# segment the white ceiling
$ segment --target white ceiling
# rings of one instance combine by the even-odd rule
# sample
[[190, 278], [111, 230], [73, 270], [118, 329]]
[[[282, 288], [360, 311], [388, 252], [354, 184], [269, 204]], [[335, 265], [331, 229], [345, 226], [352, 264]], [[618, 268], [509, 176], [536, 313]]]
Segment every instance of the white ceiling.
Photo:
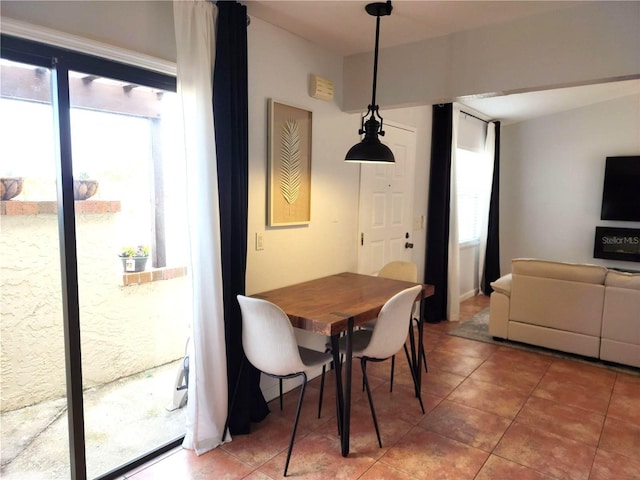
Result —
[[[380, 39], [381, 48], [399, 45], [505, 22], [515, 19], [571, 7], [586, 2], [560, 1], [458, 1], [394, 0], [392, 14], [381, 18]], [[372, 51], [375, 38], [375, 18], [366, 13], [365, 8], [369, 1], [303, 0], [250, 0], [246, 2], [249, 15], [263, 20], [344, 56], [364, 52]]]
[[470, 107], [490, 119], [500, 120], [505, 125], [561, 112], [640, 93], [640, 79], [630, 80], [531, 92], [506, 95], [487, 98], [468, 99], [458, 99], [458, 102]]
[[[381, 18], [380, 48], [395, 46], [514, 20], [525, 17], [573, 7], [586, 2], [572, 1], [458, 1], [394, 0], [392, 15]], [[246, 2], [249, 15], [274, 25], [343, 56], [364, 52], [372, 51], [375, 38], [375, 18], [367, 14], [364, 8], [368, 1], [305, 0], [250, 0]], [[640, 79], [592, 85], [477, 99], [459, 99], [460, 102], [489, 117], [500, 119], [506, 124], [580, 107], [640, 92]]]

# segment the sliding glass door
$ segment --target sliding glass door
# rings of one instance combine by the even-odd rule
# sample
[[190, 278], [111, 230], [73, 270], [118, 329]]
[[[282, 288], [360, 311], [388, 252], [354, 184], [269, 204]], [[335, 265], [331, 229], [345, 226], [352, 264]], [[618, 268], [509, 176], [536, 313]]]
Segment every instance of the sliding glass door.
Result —
[[[188, 339], [191, 288], [189, 276], [182, 139], [173, 78], [155, 73], [4, 36], [2, 40], [2, 175], [23, 177], [23, 192], [2, 204], [2, 370], [3, 478], [119, 478], [126, 464], [140, 462], [156, 448], [173, 444], [184, 435], [186, 393], [185, 346]], [[42, 416], [37, 436], [20, 429], [20, 415]], [[17, 425], [11, 436], [11, 457], [5, 458], [5, 424]], [[28, 76], [34, 85], [19, 93]], [[16, 375], [16, 381], [6, 384], [7, 375]], [[25, 446], [16, 438], [27, 438]]]
[[[51, 82], [52, 74], [50, 69], [19, 62], [9, 61], [3, 58], [0, 62], [0, 178], [2, 197], [0, 216], [0, 284], [1, 392], [2, 402], [1, 425], [2, 463], [0, 475], [3, 479], [38, 478], [40, 466], [33, 463], [38, 454], [50, 448], [60, 454], [48, 467], [52, 478], [70, 478], [66, 419], [65, 350], [61, 296], [61, 275], [58, 224], [54, 209], [56, 204], [56, 171]], [[51, 448], [46, 433], [53, 435], [54, 445], [61, 445], [62, 449]]]

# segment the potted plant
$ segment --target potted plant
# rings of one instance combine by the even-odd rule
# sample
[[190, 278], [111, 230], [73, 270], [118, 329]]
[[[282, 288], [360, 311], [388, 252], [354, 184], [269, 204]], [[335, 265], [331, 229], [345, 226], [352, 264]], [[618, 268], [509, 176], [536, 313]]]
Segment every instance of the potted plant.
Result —
[[85, 200], [93, 196], [97, 191], [99, 185], [98, 180], [90, 179], [88, 173], [81, 173], [78, 178], [74, 178], [73, 182], [74, 188], [74, 200]]
[[23, 188], [24, 178], [19, 176], [14, 176], [10, 175], [5, 176], [5, 175], [0, 176], [0, 200], [6, 201], [11, 199], [15, 197], [21, 193]]
[[126, 246], [121, 249], [119, 255], [121, 259], [124, 271], [127, 272], [141, 272], [145, 270], [149, 254], [149, 247], [146, 245], [140, 245], [136, 246]]

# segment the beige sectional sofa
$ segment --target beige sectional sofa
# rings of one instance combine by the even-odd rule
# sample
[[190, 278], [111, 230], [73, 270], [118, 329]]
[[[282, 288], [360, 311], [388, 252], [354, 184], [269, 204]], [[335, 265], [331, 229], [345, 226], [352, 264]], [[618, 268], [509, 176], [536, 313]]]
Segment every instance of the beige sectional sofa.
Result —
[[640, 275], [620, 272], [595, 265], [563, 263], [532, 259], [513, 259], [512, 264], [512, 273], [504, 276], [491, 284], [495, 291], [491, 294], [489, 332], [492, 336], [633, 366], [640, 367]]

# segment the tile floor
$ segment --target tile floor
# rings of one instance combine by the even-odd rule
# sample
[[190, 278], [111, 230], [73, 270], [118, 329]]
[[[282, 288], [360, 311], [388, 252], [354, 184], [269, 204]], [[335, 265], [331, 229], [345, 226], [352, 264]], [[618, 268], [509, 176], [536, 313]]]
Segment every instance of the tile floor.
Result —
[[[410, 373], [401, 356], [397, 362], [393, 394], [389, 392], [389, 362], [369, 365], [374, 398], [384, 448], [378, 448], [365, 394], [354, 388], [350, 456], [340, 457], [335, 417], [333, 383], [330, 378], [326, 392], [322, 419], [316, 418], [319, 389], [319, 379], [310, 382], [287, 477], [303, 479], [413, 480], [418, 479], [486, 480], [515, 479], [623, 480], [640, 478], [640, 376], [625, 374], [583, 363], [446, 335], [455, 323], [426, 324], [425, 339], [429, 371], [423, 378], [423, 398], [426, 414], [422, 414], [412, 391]], [[280, 411], [275, 401], [270, 405], [272, 412], [250, 435], [238, 436], [232, 442], [199, 457], [190, 451], [178, 449], [124, 476], [130, 480], [165, 479], [175, 480], [228, 479], [267, 480], [281, 478], [297, 397], [296, 391], [286, 395], [284, 411]], [[488, 298], [480, 296], [464, 302], [461, 308], [462, 319], [466, 319], [488, 305]], [[361, 377], [358, 367], [354, 372], [353, 386], [360, 385]]]

